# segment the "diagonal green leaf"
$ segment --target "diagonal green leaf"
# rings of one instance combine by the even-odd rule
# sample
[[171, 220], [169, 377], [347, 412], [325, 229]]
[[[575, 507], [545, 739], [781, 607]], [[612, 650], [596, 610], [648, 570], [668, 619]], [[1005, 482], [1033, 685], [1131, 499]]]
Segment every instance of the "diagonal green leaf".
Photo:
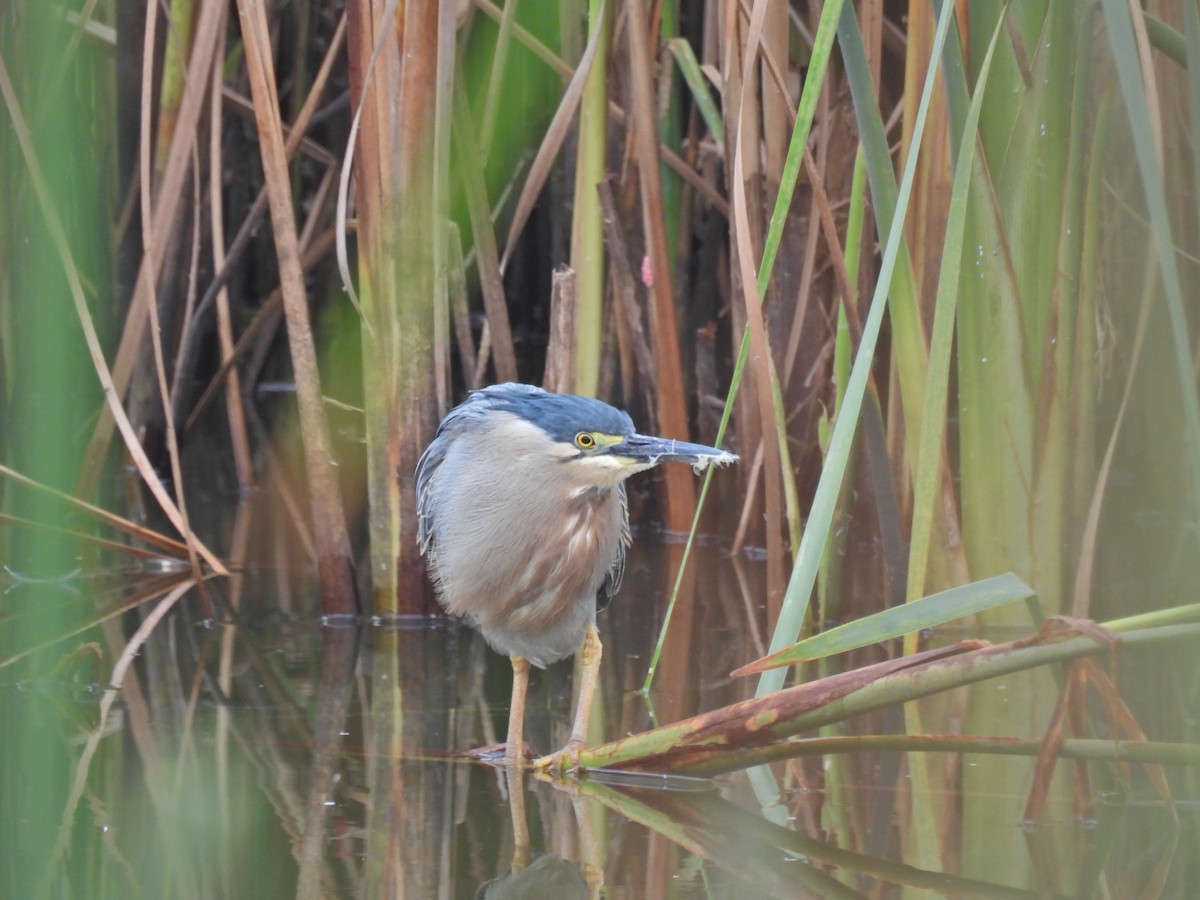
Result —
[[[1182, 66], [1188, 67], [1189, 43], [1185, 36], [1165, 22], [1148, 12], [1144, 12], [1143, 16], [1148, 38], [1151, 45]], [[1190, 15], [1194, 15], [1194, 9], [1189, 8], [1193, 5], [1185, 2], [1181, 4], [1184, 10], [1185, 20], [1189, 19]]]
[[723, 151], [725, 144], [724, 125], [719, 108], [713, 98], [708, 81], [704, 75], [690, 43], [684, 38], [673, 38], [667, 42], [667, 49], [672, 53], [691, 92], [695, 103], [718, 148]]
[[751, 674], [767, 669], [794, 664], [856, 649], [919, 631], [1034, 595], [1033, 589], [1014, 574], [1006, 573], [935, 594], [858, 619], [809, 638], [739, 669], [733, 674]]
[[[932, 56], [913, 128], [912, 151], [905, 163], [891, 221], [878, 230], [886, 236], [879, 275], [830, 444], [770, 645], [774, 652], [796, 639], [807, 613], [851, 451], [887, 302], [901, 254], [904, 217], [907, 212], [922, 137], [942, 52], [954, 7], [948, 3], [939, 18]], [[853, 4], [843, 5], [837, 27], [839, 42], [860, 120], [878, 118], [865, 52]], [[756, 767], [749, 775], [757, 798], [769, 815], [778, 816], [778, 787], [768, 767]], [[763, 672], [756, 689], [757, 698], [783, 688], [784, 670]], [[760, 275], [769, 270], [768, 240]], [[875, 183], [872, 179], [873, 199], [878, 210], [879, 198], [874, 197]], [[832, 6], [826, 5], [821, 25]]]
[[[800, 100], [769, 231], [764, 241], [763, 255], [756, 280], [760, 297], [765, 295], [790, 205], [801, 170], [804, 149], [807, 144], [822, 84], [831, 58], [832, 46], [844, 0], [832, 0], [823, 7]], [[694, 543], [713, 473], [710, 467], [703, 482], [696, 511], [659, 636], [643, 685], [643, 692], [648, 691], [652, 683], [684, 574], [691, 548]], [[750, 333], [747, 328], [742, 338], [722, 416], [714, 443], [721, 447], [732, 413], [734, 403], [749, 356]], [[790, 615], [795, 622], [793, 635], [797, 634], [807, 608], [807, 598], [791, 615], [787, 612], [789, 605], [785, 596], [783, 617]], [[823, 546], [828, 529], [827, 522], [819, 543]], [[774, 391], [778, 402], [778, 385]]]
[[[888, 229], [878, 280], [847, 387], [844, 403], [831, 436], [829, 449], [771, 644], [776, 651], [795, 640], [806, 613], [848, 460], [864, 397], [887, 302], [888, 294], [900, 255], [903, 219], [908, 207], [921, 140], [942, 51], [954, 6], [948, 4], [939, 21], [930, 66], [913, 129], [913, 150], [906, 161], [895, 204], [895, 216]], [[865, 54], [853, 6], [845, 5], [838, 28], [843, 57], [855, 96], [855, 107], [868, 119], [867, 110], [877, 114], [877, 106], [868, 99], [871, 89]], [[784, 672], [769, 672], [763, 674], [756, 691], [757, 697], [782, 688]], [[865, 92], [862, 81], [866, 72]]]

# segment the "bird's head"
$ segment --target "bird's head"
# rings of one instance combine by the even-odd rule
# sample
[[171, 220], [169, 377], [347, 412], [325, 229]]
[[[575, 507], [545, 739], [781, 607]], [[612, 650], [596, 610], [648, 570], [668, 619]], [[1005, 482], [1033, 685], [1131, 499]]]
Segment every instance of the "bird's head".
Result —
[[736, 455], [714, 447], [637, 433], [628, 414], [597, 399], [569, 394], [553, 394], [529, 385], [503, 384], [475, 391], [463, 407], [474, 407], [477, 413], [492, 420], [500, 439], [510, 446], [527, 448], [526, 452], [544, 453], [554, 462], [567, 467], [572, 479], [582, 486], [597, 487], [612, 486], [633, 474], [666, 462], [686, 462], [699, 470], [710, 465], [725, 465], [738, 460]]

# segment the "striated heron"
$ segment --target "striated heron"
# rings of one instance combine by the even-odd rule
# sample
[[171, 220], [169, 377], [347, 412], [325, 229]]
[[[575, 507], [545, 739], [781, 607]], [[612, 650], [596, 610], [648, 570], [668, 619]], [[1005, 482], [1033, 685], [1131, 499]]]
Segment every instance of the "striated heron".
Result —
[[559, 752], [538, 760], [535, 766], [575, 765], [583, 743], [602, 652], [594, 618], [619, 588], [630, 534], [624, 480], [664, 462], [685, 462], [697, 467], [734, 462], [738, 457], [717, 448], [638, 434], [628, 414], [594, 398], [549, 393], [534, 386], [508, 383], [477, 390], [446, 416], [415, 469], [420, 546], [443, 608], [473, 625], [496, 651], [509, 655], [514, 673], [505, 758], [512, 763], [523, 757], [523, 719], [530, 664], [542, 668], [579, 651], [583, 661], [579, 700], [569, 743]]

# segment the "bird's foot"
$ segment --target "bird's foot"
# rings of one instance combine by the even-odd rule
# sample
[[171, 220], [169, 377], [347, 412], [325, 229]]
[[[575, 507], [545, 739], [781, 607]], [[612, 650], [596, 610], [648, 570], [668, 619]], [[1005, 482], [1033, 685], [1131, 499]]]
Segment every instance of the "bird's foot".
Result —
[[579, 753], [584, 749], [584, 741], [572, 739], [560, 750], [537, 759], [533, 763], [534, 770], [540, 775], [561, 775], [575, 772], [579, 770]]

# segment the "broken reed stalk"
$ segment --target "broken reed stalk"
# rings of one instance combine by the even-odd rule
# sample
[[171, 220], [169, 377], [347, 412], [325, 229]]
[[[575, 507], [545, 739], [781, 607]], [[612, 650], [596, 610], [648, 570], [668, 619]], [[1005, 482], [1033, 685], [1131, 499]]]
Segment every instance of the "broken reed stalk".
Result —
[[547, 353], [542, 382], [545, 389], [556, 393], [573, 393], [575, 372], [574, 355], [575, 314], [576, 310], [576, 277], [574, 271], [564, 265], [552, 272], [550, 311], [550, 338], [547, 345]]
[[1116, 635], [1111, 646], [1086, 635], [1068, 638], [1036, 637], [988, 647], [971, 641], [842, 673], [732, 705], [581, 752], [579, 762], [585, 768], [606, 768], [704, 775], [727, 771], [725, 760], [732, 751], [754, 751], [793, 735], [857, 715], [999, 676], [1114, 650], [1118, 646], [1197, 637], [1200, 625], [1160, 627]]

